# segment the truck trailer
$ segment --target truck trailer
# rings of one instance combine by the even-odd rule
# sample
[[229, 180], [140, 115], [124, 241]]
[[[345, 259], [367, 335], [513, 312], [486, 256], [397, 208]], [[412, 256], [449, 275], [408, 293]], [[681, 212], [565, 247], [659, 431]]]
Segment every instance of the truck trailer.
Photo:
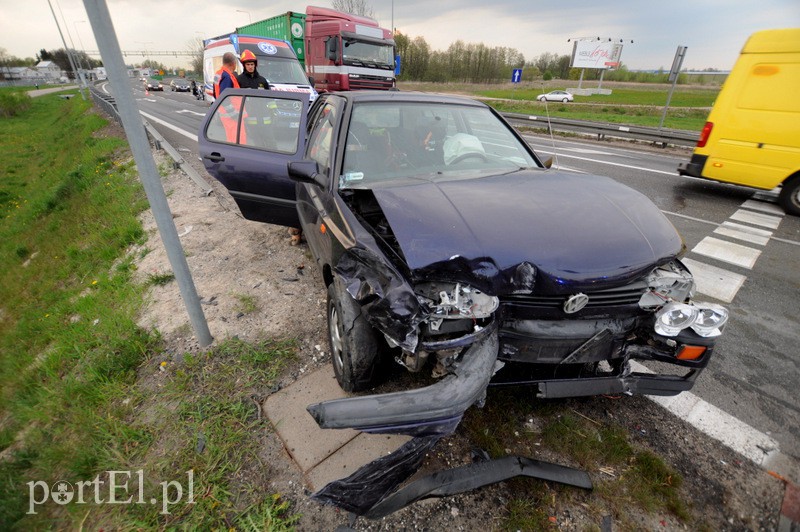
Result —
[[289, 42], [319, 92], [342, 90], [370, 89], [387, 90], [395, 87], [395, 44], [390, 30], [380, 27], [374, 19], [350, 14], [328, 8], [308, 6], [305, 14], [291, 11], [238, 28], [237, 33], [276, 38]]

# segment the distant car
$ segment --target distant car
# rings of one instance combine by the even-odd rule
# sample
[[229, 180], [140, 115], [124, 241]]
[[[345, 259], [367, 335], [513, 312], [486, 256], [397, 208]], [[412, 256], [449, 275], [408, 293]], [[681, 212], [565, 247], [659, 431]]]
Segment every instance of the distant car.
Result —
[[148, 80], [146, 83], [146, 89], [150, 91], [163, 91], [163, 85], [157, 80]]
[[[367, 390], [390, 376], [394, 365], [444, 378], [431, 386], [378, 395], [363, 395], [313, 405], [309, 410], [321, 427], [413, 434], [452, 432], [468, 406], [481, 401], [488, 382], [533, 386], [536, 397], [557, 398], [605, 394], [675, 395], [690, 388], [709, 361], [728, 312], [718, 305], [692, 301], [695, 281], [680, 259], [687, 247], [666, 216], [643, 195], [606, 177], [552, 170], [499, 114], [482, 103], [456, 96], [384, 91], [329, 92], [320, 96], [308, 112], [308, 95], [295, 92], [227, 89], [209, 110], [198, 136], [200, 155], [208, 172], [227, 188], [246, 219], [302, 229], [326, 287], [330, 351], [335, 377], [345, 391]], [[673, 369], [655, 374], [636, 372], [632, 360], [656, 360]]]
[[182, 78], [178, 78], [172, 80], [170, 84], [171, 91], [186, 92], [190, 92], [191, 88], [190, 83], [186, 80]]
[[566, 91], [559, 90], [555, 90], [548, 93], [538, 95], [536, 99], [543, 102], [546, 101], [561, 101], [565, 103], [574, 101], [574, 98], [572, 94]]

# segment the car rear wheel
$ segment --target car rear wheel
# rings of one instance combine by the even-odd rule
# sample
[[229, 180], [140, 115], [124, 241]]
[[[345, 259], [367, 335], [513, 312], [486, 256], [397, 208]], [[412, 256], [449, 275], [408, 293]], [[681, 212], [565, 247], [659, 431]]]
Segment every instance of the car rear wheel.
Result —
[[778, 200], [782, 208], [789, 214], [800, 216], [800, 175], [796, 175], [789, 179], [783, 184]]
[[383, 341], [369, 324], [363, 314], [359, 305], [346, 290], [342, 281], [337, 277], [328, 287], [327, 310], [329, 341], [335, 377], [343, 390], [350, 392], [362, 391], [373, 387], [384, 381], [390, 372], [391, 358]]

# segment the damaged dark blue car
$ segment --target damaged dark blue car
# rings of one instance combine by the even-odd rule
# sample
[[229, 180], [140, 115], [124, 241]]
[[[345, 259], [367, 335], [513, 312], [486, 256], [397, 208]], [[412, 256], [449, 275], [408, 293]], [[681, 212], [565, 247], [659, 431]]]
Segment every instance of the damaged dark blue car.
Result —
[[[364, 391], [382, 382], [397, 362], [411, 371], [429, 370], [443, 380], [427, 388], [318, 404], [309, 409], [321, 426], [379, 432], [423, 433], [454, 425], [468, 407], [482, 399], [488, 383], [531, 384], [536, 395], [545, 398], [626, 393], [673, 395], [691, 388], [698, 374], [707, 364], [728, 314], [721, 306], [692, 302], [694, 279], [679, 259], [685, 250], [682, 239], [664, 215], [645, 196], [608, 178], [549, 170], [516, 131], [488, 106], [462, 97], [396, 92], [327, 93], [306, 113], [307, 101], [302, 95], [244, 90], [230, 91], [210, 110], [199, 139], [206, 170], [225, 185], [247, 219], [302, 228], [327, 288], [329, 332], [335, 375], [345, 391]], [[634, 373], [628, 368], [630, 359], [657, 360], [686, 370], [675, 374]]]
[[[383, 394], [363, 395], [312, 405], [308, 409], [321, 427], [431, 437], [452, 433], [467, 408], [483, 402], [489, 385], [529, 385], [537, 397], [553, 398], [608, 394], [675, 395], [690, 388], [709, 360], [728, 315], [721, 306], [692, 301], [695, 281], [680, 259], [686, 247], [673, 226], [647, 197], [608, 178], [553, 170], [498, 113], [486, 105], [463, 97], [390, 91], [326, 93], [309, 110], [306, 96], [267, 91], [227, 90], [209, 112], [199, 136], [201, 155], [208, 171], [226, 187], [247, 219], [301, 228], [327, 287], [329, 336], [335, 374], [344, 391], [365, 391], [384, 381], [398, 364], [413, 372], [425, 371], [440, 379], [426, 387]], [[631, 360], [659, 360], [661, 373], [636, 372], [631, 369]]]

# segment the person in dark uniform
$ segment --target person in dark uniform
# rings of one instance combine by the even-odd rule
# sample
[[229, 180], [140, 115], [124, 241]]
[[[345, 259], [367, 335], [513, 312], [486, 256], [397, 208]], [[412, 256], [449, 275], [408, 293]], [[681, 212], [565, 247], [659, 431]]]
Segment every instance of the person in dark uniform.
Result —
[[249, 50], [244, 50], [240, 56], [240, 60], [244, 67], [243, 72], [237, 76], [237, 78], [240, 88], [267, 89], [270, 88], [268, 81], [257, 72], [257, 59], [254, 53]]

